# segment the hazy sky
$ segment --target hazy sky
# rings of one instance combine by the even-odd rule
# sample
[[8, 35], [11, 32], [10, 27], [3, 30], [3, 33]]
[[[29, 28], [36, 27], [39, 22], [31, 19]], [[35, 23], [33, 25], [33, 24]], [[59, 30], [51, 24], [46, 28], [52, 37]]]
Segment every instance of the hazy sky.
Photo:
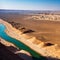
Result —
[[0, 0], [0, 9], [10, 9], [23, 10], [60, 10], [60, 0]]

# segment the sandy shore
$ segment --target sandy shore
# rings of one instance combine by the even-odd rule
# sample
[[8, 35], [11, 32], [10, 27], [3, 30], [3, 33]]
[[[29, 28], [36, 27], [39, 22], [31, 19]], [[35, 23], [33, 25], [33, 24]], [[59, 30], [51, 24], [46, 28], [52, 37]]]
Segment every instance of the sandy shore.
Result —
[[[0, 18], [0, 23], [4, 24], [6, 27], [6, 33], [10, 36], [20, 41], [31, 48], [32, 49], [38, 53], [44, 56], [49, 57], [49, 56], [54, 58], [58, 58], [56, 57], [60, 58], [60, 49], [58, 49], [54, 48], [58, 46], [56, 45], [54, 45], [50, 47], [38, 47], [44, 45], [44, 43], [42, 42], [38, 45], [34, 44], [30, 41], [28, 41], [34, 39], [35, 40], [33, 36], [30, 38], [28, 38], [28, 39], [23, 36], [28, 36], [26, 35], [20, 34], [22, 33], [18, 30], [12, 27], [11, 24], [10, 24], [6, 22], [1, 19]], [[49, 49], [49, 50], [48, 51], [48, 49]], [[52, 50], [53, 50], [53, 51], [52, 52]]]
[[[20, 31], [14, 28], [8, 23], [4, 21], [0, 20], [0, 22], [4, 24], [6, 27], [6, 33], [10, 36], [17, 39], [18, 40], [22, 42], [26, 45], [30, 47], [30, 48], [34, 50], [35, 48], [35, 52], [36, 51], [41, 54], [45, 56], [46, 54], [45, 53], [47, 52], [43, 53], [45, 51], [43, 50], [40, 51], [40, 48], [37, 46], [33, 44], [32, 43], [32, 42], [22, 36]], [[36, 48], [37, 48], [37, 49], [36, 50]]]

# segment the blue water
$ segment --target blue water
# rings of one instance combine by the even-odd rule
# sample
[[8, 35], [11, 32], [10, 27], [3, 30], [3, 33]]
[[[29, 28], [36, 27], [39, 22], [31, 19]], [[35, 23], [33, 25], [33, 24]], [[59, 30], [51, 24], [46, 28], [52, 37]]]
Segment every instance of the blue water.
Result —
[[2, 24], [0, 24], [0, 37], [7, 41], [12, 43], [17, 47], [20, 49], [26, 50], [27, 51], [33, 56], [33, 60], [44, 60], [46, 59], [39, 54], [31, 49], [27, 46], [21, 42], [17, 40], [16, 39], [11, 37], [7, 35], [5, 31], [6, 27]]

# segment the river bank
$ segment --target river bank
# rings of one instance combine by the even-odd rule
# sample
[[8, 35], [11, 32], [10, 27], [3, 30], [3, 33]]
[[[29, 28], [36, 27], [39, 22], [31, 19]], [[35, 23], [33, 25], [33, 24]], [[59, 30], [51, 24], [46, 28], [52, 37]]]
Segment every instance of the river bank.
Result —
[[32, 49], [27, 45], [22, 42], [21, 41], [11, 37], [12, 36], [7, 35], [6, 32], [4, 32], [6, 28], [5, 25], [1, 24], [0, 25], [0, 30], [1, 28], [0, 33], [0, 37], [4, 39], [4, 40], [9, 42], [13, 44], [20, 49], [22, 49], [29, 52], [32, 56], [33, 60], [41, 60], [39, 59], [43, 60], [46, 59], [42, 56], [40, 56], [42, 55], [36, 52], [36, 51]]
[[[28, 39], [24, 37], [25, 36], [27, 35], [21, 34], [21, 32], [20, 31], [12, 27], [10, 24], [2, 20], [0, 20], [0, 23], [4, 24], [6, 26], [6, 32], [9, 36], [16, 38], [17, 40], [19, 40], [31, 48], [32, 49], [38, 53], [44, 56], [49, 57], [49, 56], [53, 57], [54, 56], [54, 59], [55, 57], [58, 56], [58, 58], [60, 57], [58, 53], [59, 53], [59, 50], [58, 51], [56, 51], [57, 55], [54, 54], [51, 54], [52, 52], [56, 50], [54, 50], [50, 52], [48, 51], [48, 48], [52, 48], [55, 49], [55, 46], [57, 46], [57, 45], [51, 46], [51, 47], [46, 47], [44, 48], [42, 47], [42, 45], [44, 45], [44, 43], [43, 42], [40, 43], [40, 45], [38, 46], [32, 43], [31, 41], [28, 40], [33, 40], [35, 38], [32, 36], [30, 37]], [[41, 46], [40, 48], [39, 46]], [[46, 48], [47, 48], [47, 51]], [[43, 43], [43, 44], [42, 44]], [[53, 47], [54, 47], [54, 48]], [[57, 53], [58, 52], [58, 53]], [[54, 55], [55, 55], [55, 56]]]
[[[33, 44], [31, 43], [33, 42], [31, 42], [27, 39], [22, 36], [20, 31], [14, 28], [8, 23], [4, 21], [0, 20], [0, 22], [6, 26], [6, 33], [10, 36], [16, 38], [18, 40], [19, 40], [30, 47], [31, 49], [35, 49], [38, 53], [41, 52], [39, 53], [45, 56], [46, 55], [42, 52], [45, 52], [41, 50], [40, 52], [40, 48], [37, 46]], [[32, 39], [32, 38], [31, 37], [31, 39]], [[36, 48], [37, 48], [37, 49], [36, 50]]]

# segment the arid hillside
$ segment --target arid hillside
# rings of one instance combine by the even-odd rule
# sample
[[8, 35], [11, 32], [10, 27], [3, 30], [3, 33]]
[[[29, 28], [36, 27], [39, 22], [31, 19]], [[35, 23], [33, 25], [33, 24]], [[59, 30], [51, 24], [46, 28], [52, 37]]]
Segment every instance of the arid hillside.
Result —
[[25, 19], [29, 19], [40, 20], [45, 20], [56, 21], [60, 21], [60, 15], [50, 14], [35, 14], [37, 15], [33, 15]]
[[[32, 42], [34, 44], [40, 48], [41, 48], [46, 51], [47, 51], [48, 55], [55, 59], [56, 58], [60, 59], [60, 20], [59, 22], [60, 18], [60, 15], [55, 15], [57, 14], [53, 15], [55, 14], [50, 14], [46, 15], [48, 14], [43, 14], [33, 15], [34, 14], [30, 15], [32, 14], [28, 15], [25, 15], [21, 14], [23, 15], [19, 14], [10, 14], [4, 13], [6, 14], [0, 14], [0, 18], [6, 21], [12, 25], [14, 29], [15, 28], [18, 29], [19, 33], [20, 31], [23, 39], [24, 36], [24, 38], [28, 38], [24, 41], [28, 40]], [[46, 18], [47, 15], [48, 20], [44, 19]], [[56, 17], [57, 19], [58, 20], [54, 20]], [[43, 18], [42, 20], [41, 17], [43, 15], [42, 19]], [[51, 20], [48, 18], [52, 18]], [[35, 18], [38, 17], [38, 19]], [[55, 18], [53, 19], [52, 17], [53, 17]]]
[[[35, 36], [38, 39], [44, 42], [52, 43], [52, 44], [59, 44], [60, 45], [60, 21], [56, 21], [56, 18], [57, 20], [60, 20], [60, 15], [55, 15], [53, 14], [53, 15], [50, 14], [50, 15], [48, 14], [47, 16], [46, 14], [38, 14], [38, 15], [0, 14], [0, 17], [6, 21], [7, 21], [12, 24], [12, 25], [21, 31], [26, 34], [29, 35], [29, 36], [32, 35], [32, 36]], [[41, 15], [44, 20], [41, 20]], [[45, 20], [46, 17], [48, 18], [48, 20]], [[49, 18], [52, 18], [52, 20], [49, 20]], [[36, 17], [38, 18], [38, 20], [36, 20]], [[40, 19], [40, 20], [39, 19]], [[54, 20], [55, 19], [55, 20]], [[54, 20], [54, 21], [53, 21]]]

